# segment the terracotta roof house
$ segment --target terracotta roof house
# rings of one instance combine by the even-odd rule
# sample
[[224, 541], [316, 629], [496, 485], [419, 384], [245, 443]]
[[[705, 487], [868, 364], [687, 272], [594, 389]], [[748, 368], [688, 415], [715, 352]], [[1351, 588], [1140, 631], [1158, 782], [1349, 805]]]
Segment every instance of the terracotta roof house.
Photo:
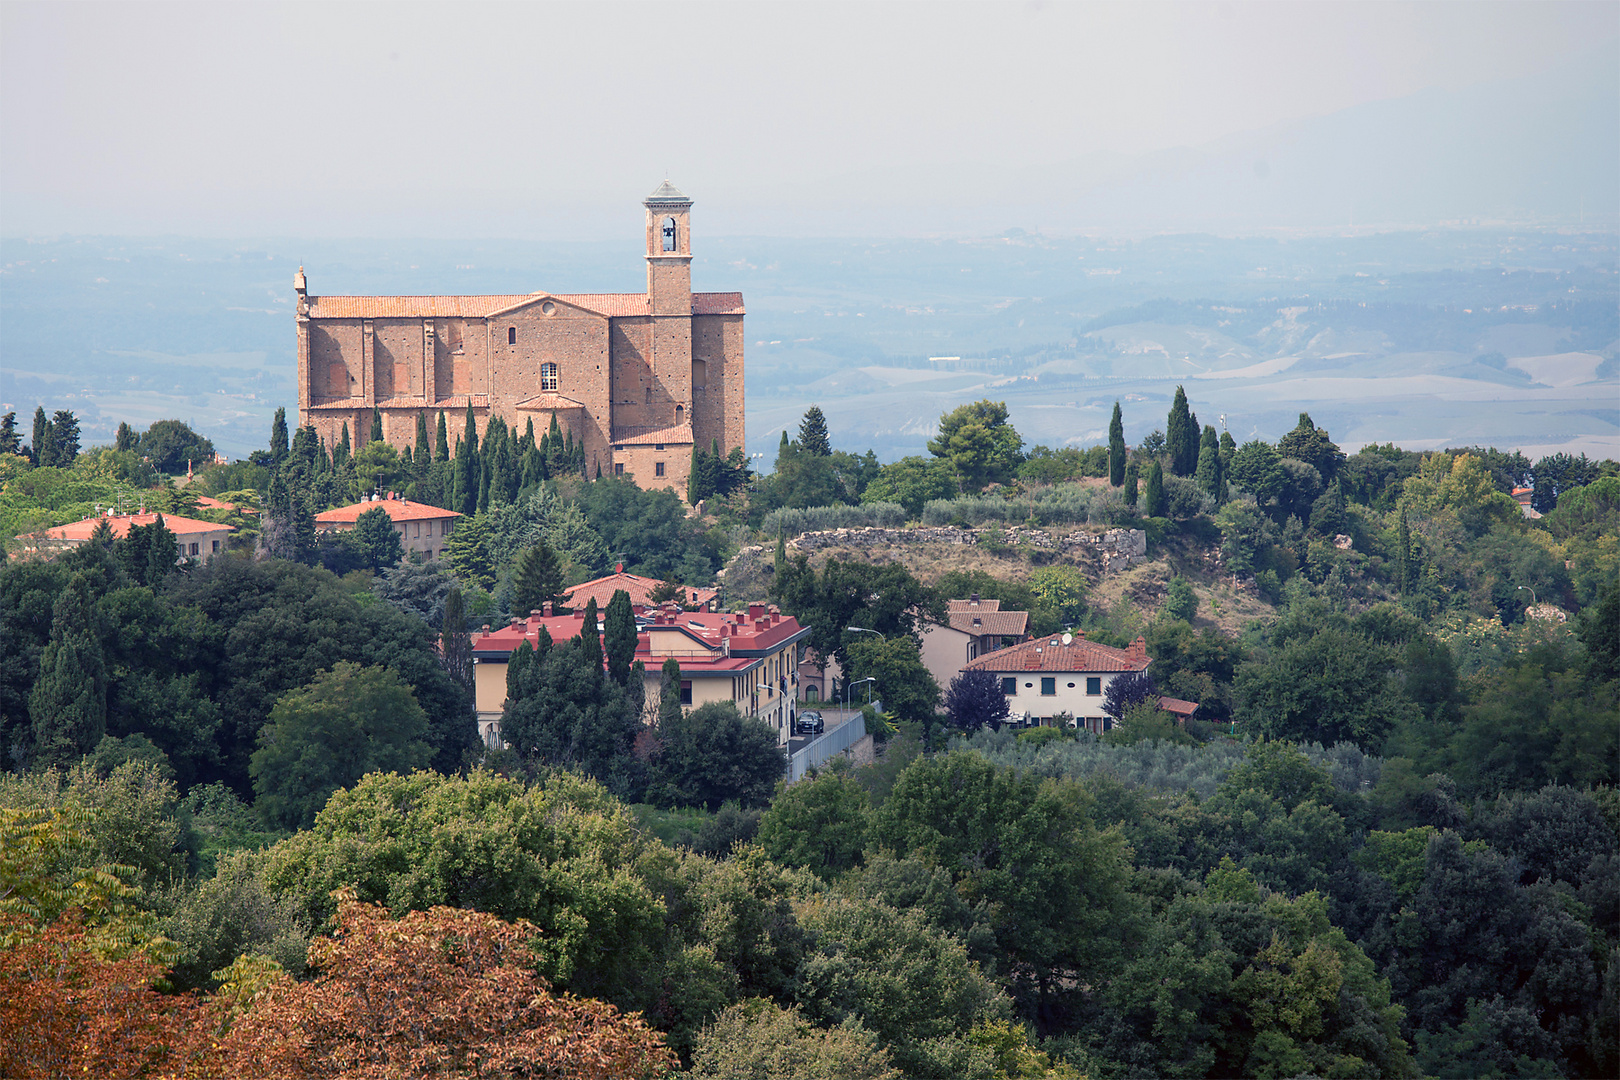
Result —
[[[773, 608], [757, 604], [737, 613], [671, 611], [666, 608], [641, 608], [637, 611], [638, 635], [636, 658], [644, 664], [646, 700], [657, 702], [663, 662], [672, 656], [680, 663], [682, 675], [682, 705], [695, 707], [714, 701], [733, 701], [744, 715], [758, 718], [776, 730], [781, 745], [791, 738], [797, 694], [799, 649], [811, 630]], [[489, 746], [500, 746], [499, 723], [506, 696], [506, 667], [512, 651], [525, 640], [533, 644], [542, 625], [555, 643], [577, 638], [585, 623], [582, 608], [567, 615], [536, 614], [472, 638], [476, 707], [481, 734]]]
[[1192, 718], [1200, 707], [1198, 703], [1161, 695], [1158, 708], [1175, 716], [1178, 722], [1184, 725], [1188, 719]]
[[1146, 655], [1145, 639], [1139, 637], [1123, 650], [1086, 640], [1084, 632], [1037, 638], [975, 658], [962, 668], [990, 671], [999, 678], [1015, 718], [1027, 718], [1031, 723], [1046, 726], [1065, 714], [1071, 723], [1100, 733], [1113, 723], [1102, 711], [1103, 696], [1108, 683], [1121, 674], [1146, 670], [1152, 659]]
[[999, 599], [982, 598], [975, 593], [966, 600], [948, 600], [947, 623], [924, 622], [922, 626], [922, 661], [943, 690], [966, 663], [982, 655], [1020, 642], [1027, 636], [1029, 615], [1023, 611], [1002, 611]]
[[[564, 603], [571, 607], [583, 607], [591, 598], [595, 597], [599, 609], [604, 609], [615, 592], [622, 589], [629, 594], [632, 605], [638, 607], [656, 606], [650, 595], [665, 583], [658, 579], [624, 572], [620, 563], [614, 573], [575, 585], [564, 591]], [[713, 611], [718, 598], [717, 590], [682, 585], [681, 606]]]
[[391, 491], [386, 498], [375, 494], [359, 503], [325, 511], [314, 516], [317, 530], [343, 532], [353, 529], [359, 516], [366, 511], [379, 508], [385, 511], [400, 534], [402, 545], [407, 555], [416, 551], [422, 552], [430, 559], [436, 559], [442, 551], [444, 543], [453, 531], [455, 519], [464, 516], [457, 512], [400, 498]]
[[1538, 519], [1544, 515], [1533, 508], [1532, 503], [1534, 492], [1533, 487], [1515, 487], [1512, 492], [1512, 497], [1518, 506], [1522, 515], [1529, 519]]
[[149, 526], [161, 519], [168, 530], [174, 533], [179, 543], [179, 561], [195, 558], [205, 562], [224, 550], [226, 540], [235, 529], [218, 523], [175, 515], [143, 512], [134, 514], [117, 514], [105, 513], [88, 517], [80, 521], [16, 537], [19, 542], [11, 555], [16, 558], [47, 558], [76, 547], [87, 541], [102, 520], [106, 521], [115, 537], [124, 538], [132, 526]]

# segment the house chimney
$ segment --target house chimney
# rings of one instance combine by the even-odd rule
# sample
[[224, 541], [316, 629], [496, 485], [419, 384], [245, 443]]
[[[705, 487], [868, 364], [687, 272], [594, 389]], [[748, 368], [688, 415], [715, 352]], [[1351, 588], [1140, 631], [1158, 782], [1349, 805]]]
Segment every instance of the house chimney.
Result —
[[748, 619], [757, 621], [765, 614], [765, 605], [757, 603], [752, 603], [748, 605]]
[[980, 593], [975, 592], [970, 595], [970, 603], [976, 607], [980, 601]]
[[542, 603], [541, 613], [542, 617], [549, 617], [552, 615], [553, 601], [547, 600]]

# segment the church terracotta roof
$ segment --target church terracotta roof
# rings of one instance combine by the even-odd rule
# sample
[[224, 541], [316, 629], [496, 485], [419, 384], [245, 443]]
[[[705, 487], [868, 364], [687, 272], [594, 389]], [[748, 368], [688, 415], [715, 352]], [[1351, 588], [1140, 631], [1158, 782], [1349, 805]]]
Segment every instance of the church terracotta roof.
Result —
[[691, 424], [683, 424], [632, 435], [617, 437], [612, 440], [615, 447], [624, 446], [648, 446], [660, 444], [690, 445], [695, 441]]
[[[470, 296], [318, 296], [309, 298], [309, 318], [316, 319], [390, 318], [485, 318], [530, 302], [550, 298], [610, 317], [646, 316], [651, 314], [649, 297], [644, 293], [622, 294], [554, 294], [538, 292], [530, 294]], [[745, 314], [742, 296], [736, 293], [692, 293], [692, 313], [696, 315]]]
[[583, 403], [554, 392], [543, 392], [538, 395], [518, 402], [515, 407], [519, 409], [531, 411], [563, 411], [587, 408]]

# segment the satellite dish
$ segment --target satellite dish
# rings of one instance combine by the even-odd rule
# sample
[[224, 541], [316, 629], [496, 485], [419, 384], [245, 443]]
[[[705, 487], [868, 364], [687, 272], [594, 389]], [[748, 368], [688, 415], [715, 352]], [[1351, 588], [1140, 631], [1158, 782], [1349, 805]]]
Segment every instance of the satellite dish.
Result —
[[1062, 643], [1066, 646], [1071, 644], [1073, 640], [1073, 635], [1066, 631], [1062, 636]]

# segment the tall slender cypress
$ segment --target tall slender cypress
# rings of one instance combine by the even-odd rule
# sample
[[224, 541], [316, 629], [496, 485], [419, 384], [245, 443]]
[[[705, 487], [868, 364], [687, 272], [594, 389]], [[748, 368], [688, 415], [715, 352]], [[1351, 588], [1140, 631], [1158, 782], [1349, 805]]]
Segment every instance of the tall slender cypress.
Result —
[[1166, 451], [1170, 458], [1170, 468], [1175, 475], [1190, 476], [1196, 471], [1199, 448], [1199, 430], [1191, 413], [1183, 387], [1178, 385], [1168, 418], [1165, 439]]
[[615, 591], [606, 609], [604, 623], [604, 644], [606, 655], [608, 676], [621, 685], [626, 685], [634, 659], [638, 638], [635, 620], [629, 595], [626, 590], [620, 589]]
[[1223, 471], [1220, 459], [1219, 440], [1213, 426], [1207, 425], [1203, 429], [1195, 475], [1195, 482], [1202, 491], [1218, 499], [1222, 486]]
[[1126, 466], [1126, 448], [1123, 435], [1122, 412], [1120, 402], [1116, 400], [1113, 411], [1109, 429], [1109, 468], [1110, 484], [1115, 487], [1124, 485]]
[[369, 436], [369, 441], [382, 441], [384, 437], [382, 417], [378, 408], [374, 406]]
[[431, 448], [425, 412], [418, 411], [416, 418], [415, 445], [412, 464], [416, 473], [419, 477], [425, 474], [428, 467], [431, 463]]
[[446, 416], [443, 410], [440, 410], [437, 417], [433, 459], [436, 463], [450, 460], [450, 449], [448, 440]]
[[1166, 509], [1166, 499], [1163, 483], [1163, 469], [1161, 463], [1155, 458], [1149, 474], [1144, 499], [1144, 513], [1150, 517], [1164, 517]]
[[289, 451], [289, 436], [285, 408], [278, 408], [274, 415], [269, 450], [274, 464], [278, 463], [285, 459]]
[[1123, 495], [1126, 505], [1133, 508], [1137, 506], [1139, 493], [1139, 468], [1137, 462], [1133, 461], [1126, 466], [1124, 478]]
[[35, 763], [42, 765], [67, 766], [94, 748], [106, 731], [107, 683], [105, 659], [93, 626], [93, 605], [87, 576], [81, 572], [74, 574], [55, 602], [50, 638], [41, 655], [39, 673], [28, 701], [33, 723]]
[[340, 467], [348, 461], [351, 456], [351, 444], [348, 426], [345, 420], [342, 425], [339, 441], [333, 452], [333, 460], [335, 465]]
[[602, 644], [599, 636], [598, 613], [595, 598], [591, 597], [587, 602], [584, 614], [580, 638], [586, 669], [592, 672], [599, 678], [603, 670], [603, 659]]

